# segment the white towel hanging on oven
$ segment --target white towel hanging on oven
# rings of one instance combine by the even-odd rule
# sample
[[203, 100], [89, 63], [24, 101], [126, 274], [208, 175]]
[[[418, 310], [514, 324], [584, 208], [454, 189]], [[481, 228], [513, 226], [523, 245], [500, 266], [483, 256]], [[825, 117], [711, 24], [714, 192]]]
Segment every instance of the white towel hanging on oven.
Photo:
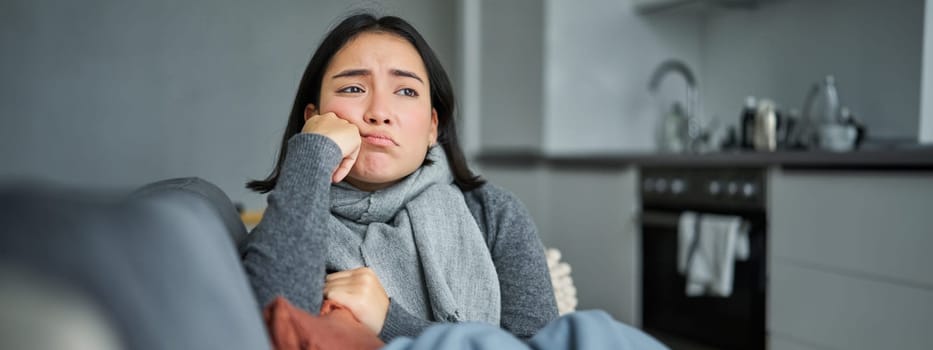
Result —
[[681, 214], [679, 222], [678, 268], [681, 273], [686, 275], [686, 295], [691, 296], [709, 295], [727, 297], [731, 295], [733, 283], [734, 262], [748, 259], [749, 252], [748, 226], [741, 217], [710, 214], [700, 214], [688, 211]]

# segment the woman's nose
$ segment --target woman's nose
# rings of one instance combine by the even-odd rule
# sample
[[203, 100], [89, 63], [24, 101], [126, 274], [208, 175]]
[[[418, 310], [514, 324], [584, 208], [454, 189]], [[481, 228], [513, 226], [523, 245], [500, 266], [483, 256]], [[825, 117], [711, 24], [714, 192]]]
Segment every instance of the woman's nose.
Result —
[[390, 125], [392, 122], [392, 116], [391, 111], [384, 97], [374, 96], [370, 101], [370, 105], [364, 117], [365, 122], [372, 125], [377, 125], [381, 124]]
[[365, 119], [365, 121], [369, 124], [377, 125], [380, 124], [384, 124], [388, 125], [391, 124], [391, 119], [386, 117], [382, 117], [370, 114]]

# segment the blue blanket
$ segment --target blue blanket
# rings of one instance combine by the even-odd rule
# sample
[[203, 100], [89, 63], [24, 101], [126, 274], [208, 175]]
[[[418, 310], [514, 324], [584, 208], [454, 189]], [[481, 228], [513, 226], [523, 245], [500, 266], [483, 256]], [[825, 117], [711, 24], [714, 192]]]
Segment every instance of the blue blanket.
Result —
[[549, 323], [526, 343], [500, 328], [491, 325], [478, 323], [445, 324], [433, 326], [416, 338], [401, 337], [396, 339], [383, 348], [391, 350], [467, 349], [534, 349], [538, 350], [563, 349], [616, 349], [620, 350], [639, 349], [651, 350], [668, 348], [644, 332], [613, 320], [605, 311], [581, 311], [565, 315]]

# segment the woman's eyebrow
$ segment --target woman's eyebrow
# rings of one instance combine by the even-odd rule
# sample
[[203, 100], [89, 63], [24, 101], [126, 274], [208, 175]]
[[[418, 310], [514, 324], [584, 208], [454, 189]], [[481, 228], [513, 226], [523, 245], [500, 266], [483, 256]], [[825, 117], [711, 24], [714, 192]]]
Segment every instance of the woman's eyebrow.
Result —
[[367, 69], [349, 69], [338, 73], [334, 75], [331, 79], [335, 79], [343, 77], [366, 76], [370, 75], [371, 71]]
[[396, 76], [407, 77], [412, 78], [417, 80], [423, 84], [424, 83], [422, 79], [416, 74], [412, 72], [399, 69], [393, 69], [392, 68], [391, 73]]
[[[344, 77], [367, 76], [372, 74], [371, 70], [367, 69], [348, 69], [333, 75], [331, 79], [335, 79]], [[419, 77], [416, 73], [400, 69], [391, 69], [390, 73], [395, 76], [412, 78], [422, 83], [424, 83], [423, 79]]]

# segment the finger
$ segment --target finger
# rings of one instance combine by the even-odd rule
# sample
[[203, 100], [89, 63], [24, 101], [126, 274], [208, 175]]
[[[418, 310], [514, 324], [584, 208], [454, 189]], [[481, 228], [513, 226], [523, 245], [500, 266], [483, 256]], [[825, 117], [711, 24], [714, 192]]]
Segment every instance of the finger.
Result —
[[351, 280], [344, 279], [325, 283], [324, 289], [325, 293], [329, 291], [342, 290], [348, 291], [351, 293], [355, 293], [362, 288], [355, 282]]
[[363, 274], [369, 274], [376, 275], [371, 268], [365, 267], [352, 268], [354, 269], [343, 270], [327, 274], [325, 277], [325, 280], [340, 279], [358, 275]]
[[376, 287], [381, 288], [381, 285], [373, 272], [369, 269], [363, 270], [349, 270], [329, 275], [326, 279], [324, 287], [326, 291], [331, 291], [340, 289], [346, 290], [349, 294], [367, 294], [375, 290]]
[[366, 285], [373, 284], [378, 284], [379, 280], [377, 274], [371, 269], [367, 267], [363, 267], [357, 269], [351, 270], [352, 275], [361, 283]]
[[332, 285], [345, 285], [352, 286], [357, 288], [366, 287], [373, 284], [377, 281], [377, 278], [373, 275], [351, 274], [353, 275], [340, 276], [325, 280], [325, 285], [329, 284]]
[[352, 275], [354, 270], [344, 270], [342, 271], [334, 272], [326, 275], [325, 277], [325, 281], [329, 281], [333, 279], [336, 279], [348, 277]]
[[329, 289], [324, 291], [323, 295], [324, 299], [335, 301], [343, 305], [348, 306], [355, 298], [351, 297], [352, 293], [346, 289], [338, 288], [333, 289]]
[[332, 177], [332, 182], [337, 183], [341, 182], [348, 174], [352, 168], [352, 167], [355, 162], [355, 160], [345, 158], [341, 162], [337, 169], [335, 171]]
[[369, 293], [366, 293], [366, 291], [358, 286], [350, 285], [337, 285], [324, 288], [323, 294], [324, 298], [339, 301], [343, 304], [349, 305], [355, 305], [363, 301]]
[[338, 183], [344, 179], [348, 174], [354, 165], [357, 159], [359, 152], [360, 148], [358, 145], [348, 156], [343, 159], [338, 167], [335, 171], [332, 179], [333, 183]]
[[309, 118], [305, 121], [303, 129], [306, 130], [310, 127], [328, 119], [325, 115], [314, 115]]
[[324, 286], [324, 290], [325, 296], [329, 293], [333, 293], [334, 291], [343, 290], [348, 290], [353, 289], [345, 282], [340, 282], [339, 280], [336, 282], [326, 282]]

